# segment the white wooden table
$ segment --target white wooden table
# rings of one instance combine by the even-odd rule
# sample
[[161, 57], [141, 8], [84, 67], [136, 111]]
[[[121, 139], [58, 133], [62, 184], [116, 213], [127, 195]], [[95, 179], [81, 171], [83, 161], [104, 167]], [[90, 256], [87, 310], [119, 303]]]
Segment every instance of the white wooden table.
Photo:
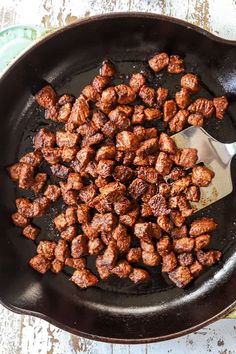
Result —
[[[185, 354], [189, 353], [196, 354], [216, 353], [223, 354], [236, 354], [236, 321], [231, 319], [224, 319], [195, 333], [177, 339], [155, 344], [141, 345], [114, 345], [100, 343], [74, 336], [51, 325], [40, 319], [15, 314], [0, 306], [0, 354], [75, 354], [79, 353], [94, 354]], [[184, 19], [208, 30], [222, 37], [236, 40], [236, 0], [230, 0], [100, 0], [0, 0], [0, 28], [15, 24], [31, 24], [44, 26], [48, 28], [63, 26], [81, 18], [101, 13], [120, 11], [142, 11], [159, 13]]]

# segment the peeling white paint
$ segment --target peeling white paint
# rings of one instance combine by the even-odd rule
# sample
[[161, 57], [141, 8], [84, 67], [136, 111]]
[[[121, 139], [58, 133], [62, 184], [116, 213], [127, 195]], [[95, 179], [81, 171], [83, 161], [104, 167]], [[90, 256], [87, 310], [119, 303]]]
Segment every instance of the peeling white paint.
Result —
[[[77, 337], [59, 329], [38, 318], [17, 315], [0, 306], [0, 354], [76, 354], [80, 353], [95, 354], [163, 354], [171, 353], [176, 354], [192, 354], [207, 353], [236, 354], [236, 325], [235, 320], [222, 320], [195, 333], [171, 341], [154, 344], [133, 346], [123, 345], [114, 345], [92, 341]], [[0, 27], [16, 24], [27, 24], [42, 25], [48, 27], [59, 27], [72, 22], [76, 19], [97, 14], [118, 11], [141, 11], [158, 13], [176, 17], [196, 24], [222, 37], [236, 40], [236, 0], [230, 0], [99, 0], [43, 0], [0, 0]]]

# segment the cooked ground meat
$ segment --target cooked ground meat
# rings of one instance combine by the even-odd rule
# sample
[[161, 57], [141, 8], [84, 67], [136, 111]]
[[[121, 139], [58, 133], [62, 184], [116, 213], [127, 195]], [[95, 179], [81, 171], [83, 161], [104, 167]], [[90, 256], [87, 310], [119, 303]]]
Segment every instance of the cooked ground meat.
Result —
[[[84, 87], [78, 98], [64, 93], [59, 97], [51, 85], [47, 85], [36, 94], [35, 100], [45, 111], [45, 117], [48, 128], [40, 128], [34, 136], [34, 150], [23, 155], [20, 160], [7, 168], [9, 176], [21, 189], [34, 191], [32, 199], [20, 197], [16, 199], [16, 211], [12, 216], [13, 223], [22, 229], [22, 235], [35, 241], [40, 232], [40, 228], [34, 226], [31, 219], [35, 217], [43, 217], [50, 205], [54, 211], [59, 207], [57, 201], [61, 195], [62, 207], [54, 216], [54, 225], [59, 234], [55, 237], [55, 241], [43, 240], [39, 242], [36, 255], [29, 262], [30, 266], [39, 272], [44, 273], [49, 269], [55, 273], [60, 273], [65, 265], [75, 269], [71, 279], [77, 285], [82, 288], [96, 285], [99, 280], [86, 266], [86, 260], [91, 256], [96, 258], [95, 263], [100, 279], [105, 280], [114, 275], [120, 278], [127, 278], [136, 283], [150, 280], [150, 274], [141, 266], [158, 267], [161, 263], [161, 268], [178, 287], [183, 287], [200, 274], [204, 268], [215, 264], [221, 257], [221, 251], [208, 250], [211, 238], [210, 232], [215, 230], [217, 225], [212, 218], [206, 217], [194, 220], [189, 227], [185, 221], [194, 211], [189, 202], [199, 202], [201, 195], [200, 187], [207, 187], [214, 177], [214, 173], [205, 166], [196, 165], [198, 158], [196, 148], [177, 148], [174, 141], [169, 134], [181, 131], [187, 124], [200, 126], [215, 113], [216, 118], [221, 120], [229, 103], [225, 96], [210, 98], [201, 97], [194, 100], [192, 95], [200, 91], [200, 78], [192, 73], [182, 74], [179, 92], [173, 92], [172, 88], [160, 87], [156, 88], [151, 81], [151, 77], [163, 70], [167, 70], [167, 75], [178, 74], [185, 72], [184, 60], [178, 55], [158, 53], [148, 61], [151, 70], [133, 73], [127, 81], [119, 77], [119, 84], [112, 82], [117, 74], [114, 65], [107, 59], [103, 62], [98, 75]], [[172, 98], [168, 97], [169, 88]]]

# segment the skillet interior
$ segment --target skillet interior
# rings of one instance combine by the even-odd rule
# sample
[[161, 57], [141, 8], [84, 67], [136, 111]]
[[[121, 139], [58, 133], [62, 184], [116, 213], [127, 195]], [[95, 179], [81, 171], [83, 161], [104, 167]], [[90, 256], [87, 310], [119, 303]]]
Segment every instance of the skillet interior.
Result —
[[[70, 92], [77, 96], [83, 86], [95, 75], [98, 66], [105, 57], [112, 59], [121, 73], [128, 73], [143, 68], [143, 62], [156, 52], [163, 51], [184, 56], [187, 69], [200, 75], [203, 83], [202, 93], [206, 96], [227, 94], [231, 104], [224, 122], [209, 121], [205, 128], [212, 135], [223, 142], [236, 141], [236, 46], [217, 41], [192, 28], [187, 28], [185, 24], [156, 15], [132, 14], [123, 14], [100, 17], [76, 24], [60, 31], [38, 44], [13, 65], [0, 81], [0, 107], [1, 117], [0, 140], [1, 144], [0, 155], [0, 219], [1, 225], [0, 236], [1, 240], [0, 255], [0, 298], [3, 304], [18, 312], [25, 312], [42, 317], [69, 331], [95, 339], [117, 342], [145, 342], [165, 339], [186, 333], [202, 325], [228, 309], [236, 299], [235, 295], [236, 281], [235, 273], [236, 265], [236, 194], [235, 190], [236, 178], [236, 158], [232, 163], [232, 177], [235, 191], [223, 200], [193, 216], [207, 215], [215, 217], [219, 225], [218, 231], [214, 235], [211, 246], [223, 250], [224, 255], [221, 263], [208, 270], [187, 288], [183, 290], [175, 288], [163, 278], [158, 270], [153, 273], [154, 277], [149, 285], [131, 286], [129, 282], [121, 282], [113, 279], [97, 287], [82, 291], [69, 282], [65, 274], [55, 275], [50, 273], [42, 277], [26, 265], [35, 252], [36, 245], [20, 236], [20, 231], [11, 224], [10, 215], [14, 210], [14, 201], [17, 192], [15, 186], [7, 177], [4, 167], [15, 161], [32, 146], [32, 133], [41, 126], [50, 124], [43, 119], [43, 113], [35, 104], [32, 96], [43, 84], [45, 80], [53, 84], [59, 93]], [[35, 223], [44, 229], [39, 239], [50, 238], [52, 234], [51, 217], [57, 210], [53, 210], [50, 214]], [[177, 89], [179, 76], [170, 79], [166, 74], [159, 74], [155, 80], [155, 84], [173, 85], [173, 92]]]

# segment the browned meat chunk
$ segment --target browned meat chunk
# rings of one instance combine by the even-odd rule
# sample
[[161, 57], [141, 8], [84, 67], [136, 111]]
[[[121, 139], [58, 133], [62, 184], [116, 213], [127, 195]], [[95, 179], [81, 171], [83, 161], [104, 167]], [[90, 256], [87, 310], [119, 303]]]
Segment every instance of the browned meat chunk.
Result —
[[184, 60], [182, 59], [177, 55], [171, 55], [169, 59], [168, 69], [167, 67], [167, 69], [169, 73], [174, 74], [179, 74], [185, 71], [184, 64]]
[[43, 255], [39, 254], [37, 254], [37, 255], [30, 259], [29, 264], [32, 268], [39, 272], [39, 273], [44, 274], [50, 269], [51, 264], [50, 260], [46, 259]]
[[109, 121], [102, 127], [102, 131], [105, 136], [111, 139], [115, 136], [116, 132], [117, 129], [115, 124], [113, 122]]
[[57, 119], [59, 111], [59, 107], [57, 104], [56, 106], [52, 106], [45, 111], [45, 119], [51, 119], [53, 121], [57, 121]]
[[77, 210], [77, 218], [79, 223], [84, 224], [84, 223], [86, 224], [90, 221], [91, 217], [90, 212], [90, 207], [86, 204], [79, 204]]
[[73, 239], [71, 245], [71, 254], [73, 258], [78, 258], [87, 254], [88, 252], [88, 245], [87, 238], [83, 235], [79, 235]]
[[97, 166], [97, 172], [101, 177], [105, 178], [109, 176], [111, 176], [112, 173], [115, 165], [115, 162], [111, 160], [100, 160]]
[[[179, 263], [181, 266], [185, 266], [187, 267], [191, 265], [192, 265], [193, 261], [193, 257], [192, 253], [183, 253], [179, 254], [177, 258]], [[190, 268], [190, 271], [192, 274], [191, 270]]]
[[153, 128], [155, 127], [151, 128], [147, 128], [145, 129], [145, 133], [144, 140], [157, 137], [158, 133], [157, 128]]
[[66, 221], [68, 225], [69, 226], [73, 225], [77, 223], [77, 207], [75, 206], [71, 206], [73, 207], [68, 207], [65, 211], [65, 215]]
[[141, 145], [139, 149], [137, 149], [136, 154], [137, 156], [146, 157], [157, 152], [158, 148], [158, 140], [157, 138], [153, 138], [151, 139], [145, 140]]
[[11, 215], [11, 216], [13, 223], [17, 226], [21, 228], [26, 228], [29, 223], [29, 218], [22, 215], [18, 212], [15, 213]]
[[17, 182], [19, 179], [20, 172], [22, 167], [22, 163], [16, 163], [12, 165], [11, 165], [8, 167], [7, 168], [8, 173], [10, 178], [11, 178], [12, 181]]
[[38, 246], [37, 247], [37, 253], [40, 254], [41, 254], [46, 258], [50, 260], [52, 260], [54, 258], [54, 254], [56, 246], [56, 243], [52, 241], [47, 241], [48, 240], [44, 241], [40, 241]]
[[132, 204], [131, 203], [129, 199], [123, 196], [121, 196], [115, 203], [114, 201], [114, 205], [113, 205], [115, 213], [118, 215], [123, 215], [127, 213], [131, 207]]
[[104, 245], [101, 239], [100, 238], [96, 238], [94, 239], [90, 239], [88, 242], [88, 253], [91, 255], [97, 255], [103, 250], [104, 246]]
[[73, 103], [75, 99], [74, 98], [72, 95], [66, 94], [64, 94], [59, 98], [58, 103], [60, 105], [64, 105], [68, 103]]
[[89, 105], [87, 101], [83, 95], [80, 95], [76, 100], [72, 108], [71, 113], [69, 118], [69, 122], [76, 124], [78, 126], [85, 123], [87, 120], [90, 114]]
[[[191, 176], [186, 176], [176, 181], [172, 184], [171, 191], [171, 196], [173, 196], [180, 195], [191, 183]], [[178, 197], [177, 199], [179, 199]]]
[[137, 179], [134, 179], [130, 185], [129, 184], [128, 191], [129, 195], [134, 199], [137, 199], [146, 192], [148, 188], [148, 184], [143, 180], [139, 178], [135, 178]]
[[85, 289], [89, 287], [94, 286], [98, 283], [98, 281], [97, 277], [88, 270], [86, 269], [79, 269], [74, 272], [70, 280], [78, 286], [83, 289]]
[[84, 269], [86, 266], [86, 262], [85, 258], [81, 258], [83, 257], [79, 258], [66, 258], [65, 262], [65, 266], [66, 265], [70, 267], [74, 268], [78, 270], [80, 269]]
[[123, 165], [127, 166], [133, 164], [135, 157], [135, 152], [131, 151], [126, 151], [125, 153], [124, 151], [123, 164]]
[[125, 225], [129, 227], [133, 227], [137, 219], [139, 214], [139, 210], [137, 209], [133, 209], [135, 210], [132, 210], [126, 214], [120, 216], [120, 222]]
[[50, 167], [50, 168], [53, 175], [58, 178], [62, 179], [66, 179], [68, 176], [70, 169], [64, 165], [60, 164], [55, 164]]
[[129, 83], [130, 87], [132, 88], [134, 92], [138, 93], [140, 89], [145, 83], [146, 80], [144, 75], [141, 73], [133, 73], [131, 77]]
[[168, 66], [169, 62], [169, 58], [168, 54], [167, 54], [163, 52], [163, 53], [158, 54], [151, 58], [148, 62], [150, 67], [154, 72], [158, 72], [162, 70], [163, 69]]
[[191, 93], [197, 93], [200, 89], [200, 81], [198, 76], [190, 73], [186, 73], [181, 79], [181, 86], [186, 89]]
[[228, 101], [226, 97], [224, 96], [220, 96], [222, 97], [215, 97], [213, 100], [214, 108], [215, 106], [216, 118], [217, 118], [221, 120], [224, 118], [225, 110], [227, 109], [228, 105]]
[[69, 247], [66, 241], [62, 239], [60, 239], [57, 244], [54, 251], [55, 257], [55, 258], [64, 263], [66, 258], [68, 258], [70, 253], [69, 248]]
[[83, 187], [80, 191], [79, 196], [82, 201], [87, 204], [91, 202], [95, 197], [97, 194], [97, 186], [96, 188], [95, 184], [92, 183], [87, 186]]
[[143, 140], [144, 140], [145, 135], [146, 131], [145, 128], [139, 125], [133, 127], [133, 132], [137, 137], [140, 142]]
[[128, 277], [132, 270], [132, 266], [125, 260], [120, 260], [116, 266], [116, 267], [113, 268], [111, 272], [116, 275], [120, 278], [126, 278]]
[[[174, 209], [178, 208], [178, 201], [179, 197], [178, 195], [174, 195], [174, 196], [169, 197], [169, 207], [170, 209]], [[176, 194], [175, 192], [174, 194]], [[171, 191], [172, 193], [172, 190]]]
[[79, 137], [77, 133], [71, 133], [67, 131], [68, 132], [61, 131], [57, 131], [56, 134], [56, 144], [60, 147], [73, 147], [77, 144]]
[[195, 237], [209, 232], [213, 231], [217, 228], [217, 224], [214, 222], [213, 218], [207, 217], [203, 217], [198, 219], [197, 219], [192, 222], [190, 227], [190, 231], [189, 232], [190, 236]]
[[205, 252], [201, 250], [200, 250], [196, 252], [196, 255], [198, 260], [201, 264], [202, 265], [206, 267], [209, 267], [213, 265], [221, 259], [222, 254], [220, 251], [214, 250], [209, 251]]
[[160, 175], [165, 176], [169, 174], [173, 165], [173, 163], [169, 156], [164, 152], [160, 152], [158, 155], [156, 162], [155, 168]]
[[136, 263], [140, 262], [142, 255], [142, 251], [140, 247], [135, 247], [137, 248], [130, 248], [129, 252], [128, 252], [126, 257], [128, 261], [128, 262], [132, 263]]
[[101, 264], [110, 268], [110, 269], [114, 268], [117, 262], [118, 254], [118, 250], [117, 246], [115, 242], [111, 241], [108, 245], [106, 249], [101, 258]]
[[187, 118], [189, 114], [190, 113], [186, 110], [179, 110], [173, 118], [169, 121], [169, 125], [171, 132], [176, 133], [180, 131], [184, 128], [184, 126], [187, 122]]
[[[18, 210], [18, 213], [27, 218], [31, 218], [34, 217], [34, 210], [33, 205], [30, 201], [29, 199], [25, 198], [17, 198], [16, 201], [16, 206]], [[18, 215], [17, 214], [15, 218], [15, 222], [18, 218]], [[28, 223], [25, 225], [26, 226]]]
[[164, 104], [163, 111], [164, 119], [163, 117], [164, 122], [169, 122], [174, 117], [177, 112], [177, 108], [176, 104], [174, 100], [166, 100]]
[[137, 170], [137, 176], [138, 178], [143, 180], [149, 183], [158, 183], [159, 179], [158, 172], [154, 169], [156, 168], [150, 167], [139, 167]]
[[95, 111], [92, 116], [92, 121], [96, 127], [97, 129], [101, 129], [108, 121], [108, 119], [103, 113], [99, 111]]
[[190, 95], [189, 91], [185, 88], [181, 88], [181, 90], [175, 94], [175, 100], [179, 108], [183, 110], [190, 104], [191, 98], [190, 100]]
[[209, 245], [211, 238], [211, 236], [207, 234], [202, 234], [204, 235], [201, 235], [195, 238], [195, 250], [198, 251], [202, 249], [207, 247]]
[[57, 230], [61, 232], [68, 226], [68, 221], [67, 223], [66, 217], [64, 213], [60, 213], [62, 214], [56, 215], [58, 216], [54, 218], [54, 223]]
[[146, 121], [153, 121], [161, 118], [162, 114], [162, 112], [157, 108], [146, 108], [144, 111]]
[[166, 236], [161, 237], [159, 241], [157, 243], [157, 250], [158, 252], [162, 257], [166, 255], [171, 252], [172, 248], [172, 245], [169, 236], [165, 235]]
[[60, 197], [61, 193], [61, 192], [60, 188], [56, 185], [48, 185], [44, 193], [44, 196], [48, 198], [50, 201], [54, 202]]
[[98, 132], [99, 129], [97, 127], [93, 121], [88, 122], [90, 123], [86, 123], [84, 124], [79, 126], [76, 131], [82, 136], [85, 137], [85, 136], [88, 137], [93, 135]]
[[57, 121], [59, 122], [66, 123], [68, 120], [70, 116], [72, 108], [72, 104], [71, 103], [68, 103], [64, 104], [64, 105], [60, 107], [57, 117]]
[[99, 233], [95, 227], [94, 225], [88, 224], [82, 224], [82, 226], [81, 227], [83, 232], [88, 239], [93, 239], [97, 238]]
[[42, 190], [46, 182], [47, 178], [47, 174], [45, 173], [38, 173], [35, 177], [35, 179], [32, 185], [31, 186], [31, 190], [32, 188], [33, 192], [37, 194], [38, 193]]
[[52, 165], [57, 164], [60, 162], [61, 158], [62, 150], [59, 148], [58, 148], [45, 147], [41, 149], [43, 156], [43, 157], [48, 163]]
[[131, 103], [135, 100], [136, 96], [136, 94], [134, 90], [129, 86], [127, 85], [122, 84], [115, 86], [115, 90], [118, 97], [117, 102], [120, 104], [127, 104]]
[[175, 228], [171, 231], [171, 235], [173, 239], [179, 239], [185, 237], [189, 236], [188, 235], [188, 230], [186, 225], [183, 225], [183, 226]]
[[191, 264], [189, 268], [191, 273], [193, 277], [198, 277], [203, 270], [203, 266], [196, 260], [195, 260], [192, 265]]
[[82, 149], [84, 147], [88, 147], [93, 145], [98, 144], [104, 140], [104, 135], [100, 133], [97, 133], [91, 136], [87, 136], [83, 138], [81, 145]]
[[58, 261], [60, 260], [54, 259], [51, 264], [51, 271], [55, 273], [58, 273], [62, 271], [64, 265], [63, 262]]
[[173, 228], [173, 224], [172, 222], [167, 215], [161, 215], [157, 217], [157, 223], [161, 228], [162, 229], [166, 232], [170, 233]]
[[186, 218], [182, 215], [180, 211], [171, 211], [171, 218], [176, 227], [181, 227], [184, 223]]
[[194, 166], [192, 170], [192, 183], [200, 187], [205, 187], [209, 185], [214, 177], [214, 175], [215, 175], [213, 171], [204, 166]]
[[136, 284], [139, 283], [145, 282], [150, 280], [150, 275], [146, 270], [139, 268], [133, 268], [133, 269], [129, 276], [130, 280]]
[[175, 181], [181, 178], [182, 177], [184, 177], [186, 173], [185, 170], [181, 169], [183, 168], [177, 167], [173, 167], [173, 168], [170, 173], [169, 176], [171, 179]]
[[118, 224], [114, 230], [112, 234], [113, 239], [115, 240], [120, 254], [122, 254], [127, 253], [130, 247], [131, 242], [131, 238], [128, 234], [126, 229], [122, 224]]
[[56, 105], [57, 101], [57, 97], [56, 93], [52, 87], [51, 85], [47, 85], [41, 89], [35, 96], [35, 99], [40, 106], [46, 109]]
[[161, 108], [167, 99], [168, 95], [168, 89], [163, 87], [159, 87], [156, 92], [157, 100], [157, 105]]
[[54, 147], [54, 146], [56, 142], [56, 138], [55, 133], [54, 133], [50, 131], [45, 128], [41, 128], [36, 134], [34, 138], [34, 145], [35, 149], [39, 149], [43, 147]]
[[156, 216], [156, 217], [160, 215], [166, 215], [170, 213], [170, 211], [168, 208], [168, 206], [166, 198], [159, 194], [158, 194], [154, 196], [149, 200], [149, 203], [148, 203], [152, 210], [154, 216]]
[[83, 187], [83, 183], [81, 177], [78, 173], [71, 173], [73, 172], [69, 173], [67, 183], [67, 189], [81, 190]]
[[106, 145], [108, 146], [103, 146], [98, 149], [96, 153], [96, 161], [105, 160], [110, 160], [114, 159], [116, 154], [116, 150], [115, 146], [111, 145]]
[[120, 197], [126, 190], [126, 189], [125, 185], [119, 182], [112, 182], [106, 185], [107, 186], [102, 187], [99, 189], [100, 193], [107, 197], [110, 202], [115, 202], [119, 196]]
[[186, 148], [182, 149], [179, 149], [175, 155], [171, 155], [172, 160], [179, 166], [186, 168], [190, 168], [194, 167], [198, 159], [197, 150], [193, 148]]
[[174, 140], [169, 137], [166, 133], [162, 133], [160, 134], [159, 143], [159, 147], [160, 151], [162, 151], [169, 154], [174, 154], [176, 150], [176, 146]]
[[100, 69], [100, 75], [103, 76], [108, 77], [112, 77], [114, 76], [116, 72], [115, 73], [115, 69], [113, 65], [110, 61], [106, 59], [107, 60], [104, 60]]
[[134, 110], [132, 118], [132, 124], [143, 124], [145, 120], [145, 116], [144, 111], [145, 107], [142, 105], [136, 105], [135, 107], [134, 105]]
[[37, 198], [33, 201], [32, 205], [33, 209], [33, 217], [39, 217], [44, 215], [50, 204], [50, 201], [44, 196]]
[[103, 258], [101, 255], [96, 258], [96, 267], [98, 272], [101, 279], [104, 280], [108, 279], [108, 278], [111, 274], [111, 267], [104, 265], [103, 264]]
[[99, 75], [95, 77], [92, 83], [93, 87], [99, 92], [102, 92], [107, 85], [108, 85], [109, 81], [109, 77], [101, 76]]
[[67, 241], [72, 241], [75, 237], [77, 233], [77, 227], [72, 225], [73, 226], [70, 226], [63, 231], [62, 232], [60, 236], [63, 239]]
[[133, 132], [125, 131], [118, 133], [116, 137], [116, 146], [117, 150], [122, 151], [136, 151], [139, 145], [139, 142], [137, 138]]
[[141, 216], [144, 217], [149, 217], [153, 215], [151, 207], [146, 203], [142, 203], [141, 208]]
[[180, 197], [179, 195], [178, 202], [178, 206], [180, 211], [182, 215], [182, 216], [187, 217], [193, 214], [194, 211], [185, 196], [181, 195]]
[[106, 107], [107, 105], [107, 110], [110, 111], [116, 102], [117, 101], [117, 97], [116, 92], [114, 87], [109, 87], [103, 91], [101, 97], [101, 102], [102, 106], [104, 103], [104, 109], [105, 107], [104, 113], [108, 113], [110, 112], [106, 112]]
[[185, 195], [186, 195], [187, 200], [194, 202], [198, 202], [200, 199], [200, 190], [198, 186], [189, 186], [187, 190]]
[[192, 238], [184, 237], [173, 241], [174, 249], [174, 250], [176, 253], [191, 252], [193, 250], [195, 243], [194, 239]]
[[26, 154], [22, 157], [21, 156], [20, 162], [32, 165], [34, 167], [35, 167], [39, 166], [43, 159], [42, 153], [41, 152], [37, 150], [38, 151], [30, 152]]
[[152, 107], [154, 105], [156, 96], [156, 93], [154, 89], [145, 85], [143, 85], [140, 90], [139, 93], [139, 95], [143, 102], [148, 106]]
[[201, 113], [205, 118], [209, 118], [213, 115], [214, 111], [214, 108], [213, 101], [206, 98], [197, 98], [188, 108], [188, 110], [192, 113]]
[[90, 101], [96, 102], [97, 101], [100, 99], [100, 95], [96, 89], [91, 85], [87, 85], [87, 87], [86, 85], [82, 91], [82, 94]]
[[169, 252], [169, 253], [162, 256], [162, 272], [170, 272], [174, 270], [177, 266], [177, 260], [175, 255], [173, 251]]
[[19, 174], [19, 179], [18, 184], [19, 182], [19, 188], [26, 189], [28, 189], [33, 186], [32, 185], [34, 182], [34, 167], [31, 165], [24, 163], [21, 166]]
[[78, 161], [78, 166], [77, 164], [76, 169], [78, 172], [83, 170], [84, 169], [85, 169], [88, 164], [92, 159], [94, 155], [95, 151], [90, 147], [83, 147], [77, 154], [76, 156]]
[[24, 228], [22, 232], [24, 236], [28, 238], [28, 239], [35, 240], [39, 234], [40, 233], [40, 229], [37, 227], [30, 224]]
[[204, 118], [202, 114], [200, 113], [193, 113], [188, 116], [188, 124], [195, 126], [201, 127], [202, 125], [203, 127], [204, 119]]
[[134, 175], [134, 173], [132, 169], [126, 166], [116, 166], [114, 170], [113, 175], [114, 179], [118, 181], [123, 183], [127, 183]]
[[177, 287], [182, 288], [186, 286], [193, 278], [188, 267], [180, 266], [176, 268], [176, 269], [169, 273], [169, 277], [171, 281], [175, 283]]

